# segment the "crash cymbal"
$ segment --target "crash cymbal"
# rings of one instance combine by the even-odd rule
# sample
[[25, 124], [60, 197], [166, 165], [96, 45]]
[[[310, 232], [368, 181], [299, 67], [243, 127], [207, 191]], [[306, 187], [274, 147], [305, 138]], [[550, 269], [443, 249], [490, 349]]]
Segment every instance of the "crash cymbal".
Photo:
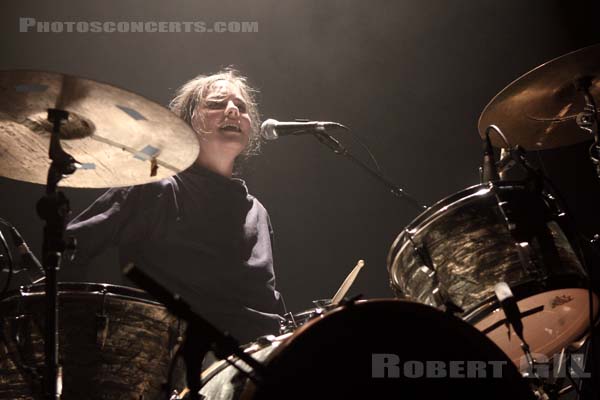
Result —
[[0, 71], [0, 176], [38, 184], [45, 184], [50, 161], [48, 157], [49, 141], [52, 126], [47, 120], [47, 108], [57, 108], [69, 112], [69, 118], [61, 126], [61, 143], [66, 152], [84, 166], [61, 181], [62, 187], [98, 188], [125, 186], [148, 183], [168, 177], [186, 169], [198, 158], [199, 146], [196, 135], [188, 125], [167, 109], [143, 97], [107, 84], [58, 73], [31, 71]]
[[[575, 119], [577, 114], [583, 111], [585, 103], [583, 94], [577, 87], [582, 80], [590, 82], [589, 89], [596, 102], [600, 103], [600, 43], [572, 52], [552, 60], [534, 69], [514, 81], [493, 98], [481, 114], [478, 125], [479, 134], [483, 137], [487, 127], [492, 124], [499, 126], [512, 146], [519, 145], [528, 150], [550, 149], [574, 144], [592, 139], [591, 135], [579, 128]], [[491, 134], [492, 142], [496, 147], [507, 147], [497, 135]]]

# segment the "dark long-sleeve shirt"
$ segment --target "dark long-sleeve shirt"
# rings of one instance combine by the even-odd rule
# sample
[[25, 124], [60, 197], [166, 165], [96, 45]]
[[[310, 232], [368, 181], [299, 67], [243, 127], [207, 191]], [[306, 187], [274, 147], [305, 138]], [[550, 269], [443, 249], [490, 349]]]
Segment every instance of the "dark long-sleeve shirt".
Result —
[[69, 224], [68, 234], [76, 237], [79, 244], [73, 264], [84, 264], [109, 246], [118, 246], [121, 266], [132, 262], [168, 289], [179, 294], [193, 309], [221, 329], [228, 331], [242, 342], [250, 341], [261, 335], [277, 332], [279, 314], [283, 313], [282, 300], [275, 288], [272, 252], [272, 229], [267, 211], [259, 201], [248, 193], [244, 182], [238, 179], [228, 179], [196, 165], [178, 175], [150, 184], [109, 190]]

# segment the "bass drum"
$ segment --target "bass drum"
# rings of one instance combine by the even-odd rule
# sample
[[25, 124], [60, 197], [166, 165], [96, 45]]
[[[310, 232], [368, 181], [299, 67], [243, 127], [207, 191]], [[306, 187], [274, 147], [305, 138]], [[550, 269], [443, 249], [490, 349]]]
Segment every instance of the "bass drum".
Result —
[[[183, 328], [175, 317], [168, 313], [162, 305], [151, 300], [145, 292], [132, 288], [103, 284], [81, 283], [59, 283], [59, 357], [63, 372], [63, 399], [136, 399], [162, 399], [166, 397], [163, 392], [169, 370], [172, 353]], [[0, 399], [42, 399], [42, 374], [44, 370], [44, 337], [45, 303], [44, 286], [31, 286], [10, 295], [0, 302]], [[178, 370], [175, 375], [184, 373]]]
[[[480, 332], [462, 320], [425, 305], [397, 300], [369, 300], [341, 306], [308, 322], [292, 334], [255, 343], [246, 350], [266, 364], [266, 372], [262, 383], [255, 385], [234, 367], [223, 361], [204, 373], [205, 384], [200, 393], [208, 400], [223, 399], [313, 399], [428, 398], [440, 395], [444, 398], [533, 399], [527, 383], [503, 352]], [[248, 371], [248, 367], [234, 357], [229, 360]]]
[[[590, 323], [590, 305], [588, 289], [588, 279], [575, 250], [573, 237], [565, 221], [565, 215], [551, 196], [545, 196], [519, 183], [501, 182], [488, 185], [477, 185], [457, 193], [437, 203], [415, 219], [395, 240], [388, 256], [388, 269], [391, 285], [399, 297], [440, 308], [450, 309], [488, 335], [517, 365], [523, 355], [518, 336], [507, 331], [506, 320], [494, 293], [494, 286], [501, 281], [510, 285], [521, 311], [525, 338], [532, 352], [550, 357], [583, 335]], [[594, 316], [597, 312], [598, 297], [592, 294]]]

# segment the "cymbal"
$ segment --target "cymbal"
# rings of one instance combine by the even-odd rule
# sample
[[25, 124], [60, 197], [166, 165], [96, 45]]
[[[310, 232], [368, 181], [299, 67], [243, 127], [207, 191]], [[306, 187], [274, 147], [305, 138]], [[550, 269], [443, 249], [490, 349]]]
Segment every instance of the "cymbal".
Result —
[[188, 125], [169, 110], [141, 96], [107, 84], [72, 76], [50, 72], [13, 70], [0, 72], [0, 176], [38, 184], [45, 184], [50, 161], [48, 155], [51, 124], [47, 119], [47, 108], [57, 108], [69, 112], [69, 117], [61, 126], [61, 146], [83, 166], [60, 182], [62, 187], [100, 188], [137, 185], [159, 180], [183, 171], [196, 161], [199, 151], [199, 144], [196, 134]]
[[[495, 124], [501, 129], [512, 146], [519, 145], [528, 150], [550, 149], [574, 144], [592, 139], [591, 135], [578, 127], [575, 118], [578, 113], [582, 112], [585, 104], [583, 93], [577, 87], [580, 81], [587, 80], [591, 82], [589, 90], [596, 102], [600, 104], [600, 43], [564, 55], [539, 66], [512, 82], [492, 99], [481, 114], [478, 124], [479, 133], [483, 138], [488, 125]], [[492, 144], [497, 147], [507, 147], [497, 135], [491, 134]]]

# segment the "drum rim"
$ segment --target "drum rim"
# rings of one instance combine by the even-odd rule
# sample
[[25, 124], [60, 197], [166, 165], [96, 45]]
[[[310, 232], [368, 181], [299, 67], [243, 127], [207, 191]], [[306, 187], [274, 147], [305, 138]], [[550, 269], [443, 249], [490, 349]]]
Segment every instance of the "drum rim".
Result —
[[[58, 293], [59, 297], [74, 295], [95, 295], [141, 302], [147, 304], [165, 306], [153, 298], [146, 292], [140, 289], [128, 286], [94, 282], [58, 282]], [[45, 283], [29, 285], [22, 286], [8, 293], [4, 298], [0, 299], [1, 302], [24, 298], [33, 298], [45, 295]]]

